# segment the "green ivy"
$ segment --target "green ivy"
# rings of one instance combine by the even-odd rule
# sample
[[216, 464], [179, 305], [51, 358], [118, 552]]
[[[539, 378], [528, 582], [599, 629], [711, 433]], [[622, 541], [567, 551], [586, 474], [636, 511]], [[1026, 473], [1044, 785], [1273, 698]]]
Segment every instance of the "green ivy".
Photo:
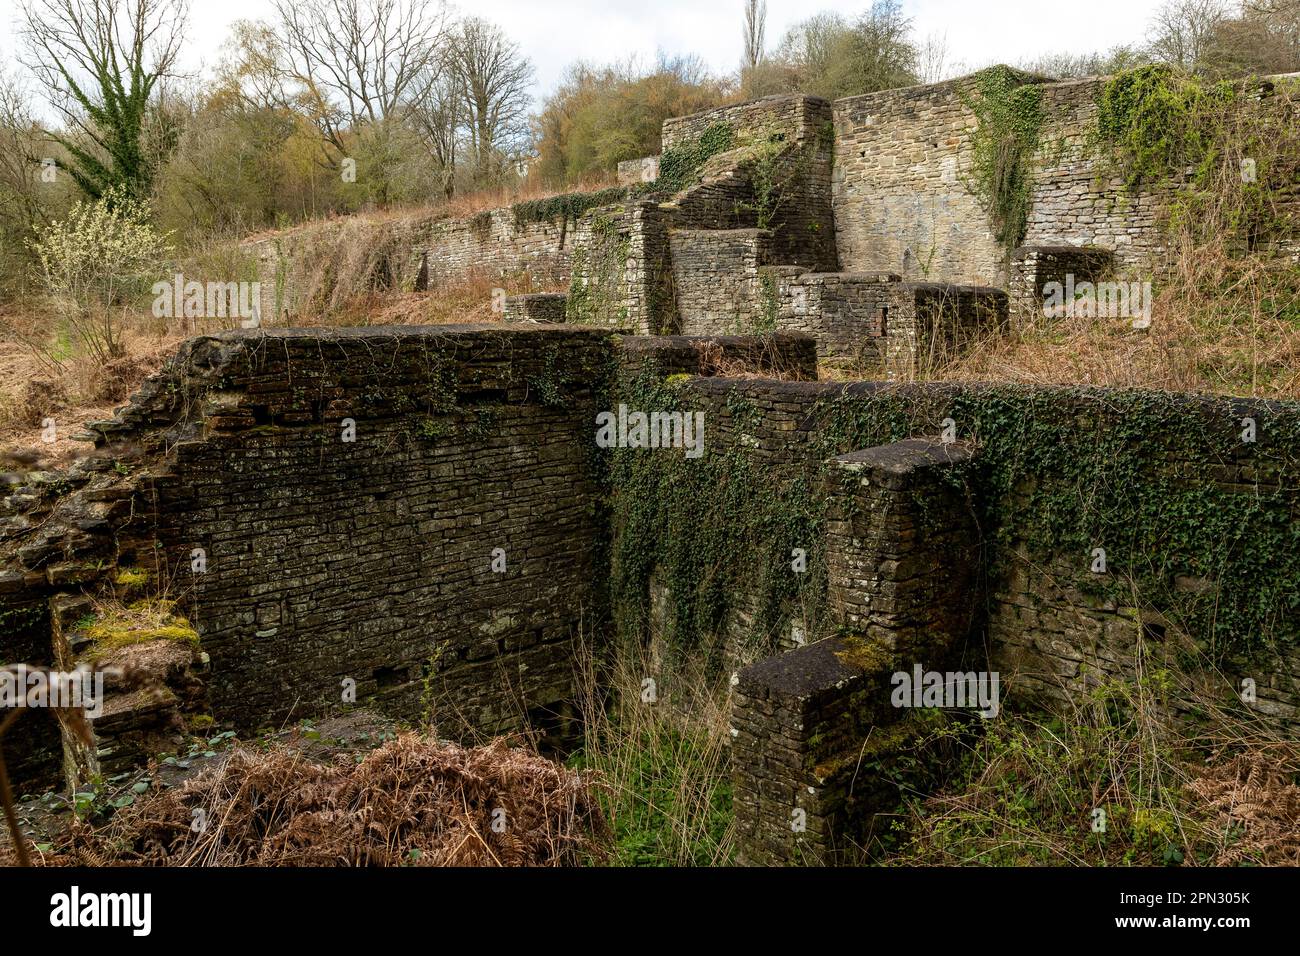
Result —
[[1032, 159], [1038, 148], [1043, 122], [1042, 87], [1036, 83], [1025, 83], [1021, 73], [999, 65], [974, 76], [974, 94], [962, 93], [963, 102], [976, 116], [977, 125], [972, 134], [972, 164], [968, 187], [981, 201], [989, 217], [996, 239], [1009, 253], [1021, 244], [1025, 237], [1031, 204], [1032, 178]]
[[699, 137], [678, 143], [664, 151], [660, 159], [659, 176], [653, 187], [654, 191], [675, 194], [698, 183], [701, 170], [708, 160], [732, 147], [734, 138], [731, 128], [726, 123], [715, 123], [706, 128]]
[[1235, 97], [1232, 86], [1223, 82], [1209, 86], [1159, 63], [1117, 73], [1105, 83], [1098, 95], [1096, 137], [1122, 176], [1130, 193], [1149, 186], [1168, 184], [1188, 168], [1202, 167], [1212, 153], [1213, 133], [1205, 121], [1207, 108]]
[[577, 324], [620, 325], [627, 320], [627, 308], [621, 295], [623, 287], [623, 269], [630, 252], [630, 238], [620, 230], [613, 214], [599, 213], [592, 218], [590, 225], [590, 242], [577, 246], [573, 252], [569, 293], [566, 302], [566, 321]]
[[630, 190], [624, 187], [612, 187], [595, 192], [576, 192], [517, 203], [511, 206], [516, 227], [522, 228], [530, 224], [553, 223], [574, 223], [589, 210], [623, 201], [629, 198]]
[[[960, 436], [982, 446], [976, 465], [959, 479], [970, 493], [985, 540], [987, 568], [996, 576], [1024, 566], [1014, 548], [1025, 547], [1034, 565], [1067, 569], [1060, 581], [1098, 600], [1132, 607], [1136, 593], [1143, 608], [1157, 611], [1217, 661], [1300, 642], [1300, 525], [1293, 519], [1300, 498], [1300, 405], [1259, 410], [1260, 445], [1243, 445], [1240, 439], [1241, 408], [1231, 399], [1214, 400], [1208, 410], [1182, 396], [1153, 392], [1108, 392], [1104, 405], [1095, 391], [1008, 386], [883, 390], [853, 386], [814, 403], [801, 429], [809, 430], [807, 451], [773, 462], [739, 440], [722, 446], [716, 418], [709, 418], [707, 453], [695, 461], [672, 453], [617, 450], [612, 465], [614, 608], [620, 630], [632, 634], [643, 628], [649, 577], [656, 572], [672, 595], [668, 629], [672, 644], [684, 651], [713, 645], [740, 595], [750, 595], [758, 611], [753, 632], [771, 643], [797, 612], [813, 637], [825, 635], [825, 462], [838, 454], [939, 431], [938, 423], [949, 416], [959, 423]], [[628, 406], [657, 410], [697, 408], [689, 388], [645, 369], [621, 385]], [[762, 417], [738, 382], [726, 403], [732, 429], [751, 434]], [[1259, 486], [1231, 488], [1206, 480], [1207, 472], [1234, 470], [1238, 463], [1255, 472], [1237, 480]], [[1099, 545], [1107, 550], [1109, 574], [1091, 574], [1091, 550]], [[808, 574], [792, 574], [790, 560], [794, 547], [808, 551]], [[1186, 578], [1208, 582], [1204, 589], [1185, 586]]]

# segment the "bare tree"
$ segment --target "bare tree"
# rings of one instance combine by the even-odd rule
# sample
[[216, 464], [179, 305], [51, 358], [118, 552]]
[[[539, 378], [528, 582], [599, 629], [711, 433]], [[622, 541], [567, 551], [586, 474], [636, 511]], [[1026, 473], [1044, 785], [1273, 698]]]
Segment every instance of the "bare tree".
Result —
[[237, 20], [230, 26], [230, 34], [222, 46], [222, 58], [217, 69], [218, 86], [221, 90], [237, 97], [247, 108], [267, 111], [292, 108], [293, 96], [287, 85], [291, 80], [284, 67], [287, 61], [287, 54], [276, 30], [268, 23], [261, 21]]
[[347, 153], [346, 132], [357, 133], [366, 125], [380, 126], [396, 113], [421, 74], [437, 56], [447, 30], [447, 14], [441, 0], [273, 0], [278, 19], [280, 70], [297, 89], [300, 103], [309, 111], [337, 160]]
[[1098, 51], [1083, 53], [1063, 51], [1039, 54], [1035, 58], [1020, 61], [1016, 67], [1027, 72], [1060, 79], [1086, 77], [1112, 74], [1151, 62], [1147, 52], [1124, 45], [1118, 45], [1105, 52]]
[[28, 92], [18, 78], [0, 66], [0, 231], [7, 224], [14, 224], [28, 232], [40, 219], [40, 205], [36, 195], [40, 159], [32, 153], [32, 141], [38, 134], [33, 120]]
[[946, 34], [931, 33], [920, 45], [917, 52], [917, 74], [922, 83], [930, 84], [939, 82], [947, 78], [949, 50]]
[[755, 69], [763, 59], [765, 48], [767, 9], [767, 0], [746, 0], [744, 12], [744, 55], [743, 68]]
[[1150, 53], [1154, 59], [1179, 67], [1189, 72], [1195, 72], [1203, 68], [1216, 32], [1228, 16], [1228, 9], [1225, 0], [1168, 0], [1155, 14], [1148, 35]]
[[151, 99], [159, 82], [170, 75], [176, 63], [188, 9], [187, 0], [24, 0], [22, 10], [29, 53], [27, 64], [50, 92], [52, 101], [79, 136], [51, 135], [68, 151], [70, 162], [58, 161], [85, 192], [97, 199], [112, 186], [123, 186], [130, 195], [143, 195], [149, 187], [156, 158], [147, 156], [142, 145]]
[[1280, 51], [1281, 71], [1290, 72], [1300, 71], [1300, 0], [1246, 0], [1244, 10], [1246, 18], [1262, 25], [1270, 41]]
[[464, 86], [468, 125], [480, 182], [498, 178], [503, 165], [503, 158], [522, 143], [528, 132], [527, 118], [531, 104], [530, 90], [534, 77], [533, 67], [513, 41], [496, 25], [478, 18], [471, 18], [462, 22], [452, 45], [457, 70]]
[[434, 162], [444, 198], [450, 200], [454, 194], [456, 165], [462, 136], [468, 113], [466, 89], [462, 76], [455, 67], [454, 56], [449, 53], [429, 68], [421, 78], [411, 98], [408, 115], [411, 126], [421, 138]]
[[1246, 0], [1239, 17], [1227, 17], [1216, 29], [1210, 55], [1210, 72], [1226, 75], [1288, 73], [1300, 70], [1300, 0]]

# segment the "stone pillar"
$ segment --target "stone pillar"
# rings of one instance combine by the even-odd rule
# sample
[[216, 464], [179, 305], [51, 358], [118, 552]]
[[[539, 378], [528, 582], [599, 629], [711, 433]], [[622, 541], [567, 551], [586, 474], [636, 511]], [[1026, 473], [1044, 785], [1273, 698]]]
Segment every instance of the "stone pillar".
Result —
[[963, 444], [914, 439], [839, 456], [831, 461], [827, 485], [827, 539], [828, 603], [833, 616], [845, 629], [887, 652], [896, 663], [936, 666], [969, 632], [974, 606], [974, 587], [979, 557], [978, 535], [962, 474], [972, 461], [972, 450]]
[[872, 840], [876, 814], [893, 811], [901, 797], [894, 775], [877, 772], [905, 753], [909, 780], [929, 779], [939, 763], [933, 749], [920, 746], [928, 727], [923, 714], [891, 707], [892, 673], [917, 663], [938, 670], [964, 642], [972, 624], [979, 541], [961, 475], [973, 458], [967, 445], [911, 440], [842, 456], [829, 462], [827, 532], [828, 602], [838, 634], [755, 664], [739, 673], [732, 714], [733, 805], [738, 829], [738, 860], [745, 865], [816, 865], [859, 861]]
[[844, 777], [850, 750], [855, 758], [858, 746], [889, 696], [878, 693], [877, 677], [855, 664], [844, 642], [832, 638], [769, 658], [740, 672], [732, 713], [733, 804], [738, 830], [739, 862], [743, 865], [823, 865], [833, 861], [838, 830], [851, 801], [851, 782]]

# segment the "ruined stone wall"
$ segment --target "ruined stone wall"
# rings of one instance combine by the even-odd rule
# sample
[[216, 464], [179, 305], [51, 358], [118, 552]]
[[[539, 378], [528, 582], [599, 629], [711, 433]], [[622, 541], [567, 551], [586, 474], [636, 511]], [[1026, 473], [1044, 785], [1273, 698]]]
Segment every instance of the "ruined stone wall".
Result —
[[[906, 278], [1007, 287], [1007, 251], [997, 242], [979, 198], [971, 192], [972, 133], [978, 122], [967, 102], [978, 95], [973, 76], [943, 83], [842, 99], [835, 103], [836, 150], [834, 188], [836, 225], [843, 268], [854, 270], [899, 272]], [[1123, 276], [1143, 272], [1163, 249], [1159, 223], [1167, 192], [1146, 191], [1130, 196], [1122, 179], [1103, 167], [1095, 152], [1096, 100], [1105, 78], [1051, 83], [1025, 74], [1024, 81], [1041, 85], [1043, 122], [1031, 167], [1030, 211], [1024, 246], [1095, 246], [1114, 253], [1115, 264]]]
[[773, 234], [766, 230], [681, 230], [670, 233], [676, 306], [680, 331], [687, 335], [752, 332], [764, 316], [765, 306], [759, 270], [772, 256]]
[[[1297, 408], [1279, 403], [1084, 389], [1033, 389], [1024, 387], [744, 382], [698, 379], [688, 384], [691, 406], [706, 411], [711, 455], [736, 457], [726, 468], [760, 469], [780, 506], [802, 516], [808, 508], [818, 517], [803, 535], [754, 540], [732, 558], [731, 568], [775, 567], [799, 546], [807, 550], [814, 576], [822, 575], [824, 500], [812, 494], [785, 501], [782, 489], [812, 486], [834, 456], [911, 437], [951, 433], [984, 448], [970, 488], [984, 544], [986, 625], [972, 640], [986, 642], [1013, 702], [1057, 705], [1107, 677], [1133, 674], [1139, 641], [1147, 654], [1193, 667], [1215, 660], [1228, 678], [1214, 684], [1214, 693], [1232, 695], [1235, 680], [1249, 676], [1258, 688], [1257, 713], [1289, 723], [1300, 717], [1299, 617], [1291, 613], [1296, 557], [1284, 542], [1297, 532], [1295, 509], [1300, 499], [1300, 465], [1293, 446]], [[752, 607], [754, 580], [740, 577], [722, 602]], [[802, 626], [810, 641], [826, 635], [826, 610], [815, 608]], [[741, 520], [752, 520], [767, 504], [748, 498]], [[1094, 549], [1107, 551], [1106, 572], [1093, 573]], [[1244, 419], [1255, 422], [1256, 441], [1242, 441]], [[817, 594], [817, 584], [800, 582], [799, 594]], [[671, 513], [656, 518], [664, 527], [678, 527]], [[697, 505], [719, 521], [717, 506]]]
[[510, 323], [526, 322], [548, 324], [561, 324], [565, 322], [567, 296], [562, 293], [539, 293], [506, 297], [502, 317], [504, 322]]
[[649, 335], [672, 333], [678, 330], [669, 237], [673, 214], [653, 201], [645, 200], [592, 209], [577, 222], [573, 236], [572, 273], [566, 307], [567, 321]]
[[1061, 283], [1063, 300], [1068, 276], [1073, 276], [1074, 283], [1093, 282], [1106, 278], [1112, 272], [1115, 262], [1113, 252], [1092, 247], [1065, 245], [1039, 245], [1022, 247], [1014, 252], [1011, 262], [1008, 292], [1011, 314], [1026, 322], [1045, 314], [1048, 300], [1045, 288], [1051, 283]]
[[[94, 426], [105, 452], [70, 478], [61, 494], [11, 525], [3, 539], [4, 573], [18, 588], [4, 599], [8, 608], [112, 580], [117, 567], [148, 567], [180, 601], [210, 661], [206, 690], [214, 718], [248, 730], [338, 709], [352, 698], [398, 716], [430, 718], [445, 735], [487, 734], [559, 720], [572, 697], [575, 637], [581, 625], [595, 626], [601, 607], [599, 477], [592, 425], [614, 362], [612, 337], [597, 331], [460, 326], [229, 333], [195, 340], [115, 420]], [[37, 652], [4, 639], [5, 659], [27, 659]], [[206, 556], [202, 573], [192, 571], [195, 548]]]
[[[707, 166], [703, 183], [687, 196], [677, 197], [681, 212], [677, 224], [682, 228], [740, 228], [761, 226], [773, 232], [773, 262], [827, 271], [838, 268], [831, 190], [833, 133], [831, 106], [826, 100], [798, 94], [772, 96], [669, 120], [664, 122], [662, 138], [665, 152], [696, 139], [713, 126], [724, 125], [730, 128], [736, 148], [716, 158], [721, 162], [736, 165], [735, 175], [712, 176]], [[758, 222], [752, 210], [736, 219], [737, 204], [759, 204], [753, 185], [756, 175], [773, 184], [774, 200]]]
[[[817, 337], [819, 357], [851, 369], [863, 378], [910, 379], [942, 365], [979, 335], [998, 328], [1007, 321], [1008, 297], [998, 289], [903, 281], [895, 274], [843, 273], [804, 273], [785, 268], [766, 270], [770, 278], [760, 285], [760, 306], [773, 311], [777, 330], [806, 332]], [[775, 307], [766, 301], [774, 288]]]
[[618, 163], [616, 172], [618, 185], [631, 186], [655, 181], [658, 177], [660, 156], [656, 155], [632, 160], [622, 161]]
[[834, 104], [835, 156], [833, 188], [836, 231], [842, 268], [850, 271], [899, 273], [903, 278], [1004, 286], [1003, 252], [992, 233], [985, 210], [966, 186], [971, 161], [969, 135], [977, 121], [961, 97], [971, 89], [969, 79], [840, 99]]
[[1044, 120], [1039, 149], [1034, 157], [1030, 212], [1024, 246], [1091, 245], [1111, 252], [1119, 275], [1150, 274], [1151, 262], [1164, 251], [1160, 222], [1168, 191], [1144, 191], [1130, 195], [1122, 178], [1103, 168], [1090, 141], [1096, 134], [1097, 99], [1106, 80], [1101, 77], [1043, 85], [1042, 104]]
[[816, 342], [811, 336], [795, 333], [776, 333], [764, 336], [637, 336], [620, 339], [618, 352], [621, 378], [646, 373], [659, 377], [682, 375], [725, 376], [728, 371], [743, 371], [768, 374], [775, 378], [791, 380], [815, 381], [818, 373]]
[[246, 243], [244, 249], [256, 262], [256, 277], [262, 284], [262, 317], [291, 325], [294, 318], [375, 291], [435, 288], [440, 284], [477, 275], [505, 277], [527, 272], [539, 284], [553, 284], [569, 277], [572, 222], [558, 216], [554, 221], [518, 223], [511, 208], [500, 208], [460, 220], [426, 216], [371, 220], [361, 216], [315, 223]]
[[[195, 578], [195, 621], [213, 666], [209, 691], [215, 713], [267, 720], [297, 706], [310, 712], [328, 707], [345, 677], [355, 680], [360, 697], [378, 696], [388, 710], [413, 717], [427, 702], [448, 732], [495, 731], [523, 724], [527, 708], [543, 708], [569, 698], [572, 640], [581, 614], [593, 610], [594, 519], [586, 503], [597, 493], [587, 434], [595, 412], [595, 368], [608, 358], [608, 344], [594, 333], [553, 334], [544, 338], [469, 331], [448, 333], [278, 336], [225, 343], [223, 403], [208, 416], [211, 438], [179, 449], [173, 477], [156, 483], [160, 538], [168, 549], [206, 548], [209, 572]], [[492, 571], [494, 549], [503, 549], [506, 571]], [[356, 441], [343, 442], [344, 421], [354, 422]]]

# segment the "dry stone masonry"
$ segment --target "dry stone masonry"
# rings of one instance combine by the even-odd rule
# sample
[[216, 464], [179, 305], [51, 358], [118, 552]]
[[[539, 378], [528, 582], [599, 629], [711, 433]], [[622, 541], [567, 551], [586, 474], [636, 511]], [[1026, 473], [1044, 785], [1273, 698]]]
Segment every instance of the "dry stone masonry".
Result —
[[[870, 856], [903, 787], [935, 786], [952, 762], [933, 732], [946, 722], [997, 718], [957, 706], [911, 708], [892, 693], [900, 671], [999, 676], [998, 705], [1065, 710], [1077, 696], [1150, 665], [1179, 667], [1219, 700], [1288, 729], [1300, 724], [1300, 406], [1163, 393], [912, 382], [986, 332], [1041, 309], [1051, 283], [1141, 278], [1160, 249], [1161, 195], [1128, 196], [1089, 151], [1100, 79], [1058, 83], [1008, 70], [1014, 81], [1041, 91], [1042, 124], [1023, 243], [1000, 242], [972, 187], [975, 78], [830, 102], [801, 95], [770, 97], [665, 122], [662, 155], [620, 166], [621, 190], [457, 219], [346, 220], [306, 227], [250, 243], [263, 284], [263, 318], [286, 324], [366, 288], [433, 292], [455, 278], [526, 273], [569, 292], [506, 297], [502, 325], [237, 331], [193, 338], [113, 419], [88, 426], [96, 450], [63, 472], [30, 474], [5, 498], [0, 551], [0, 664], [115, 666], [110, 704], [89, 747], [77, 745], [48, 712], [31, 713], [5, 754], [20, 789], [33, 791], [136, 765], [191, 728], [217, 723], [245, 730], [365, 704], [463, 739], [532, 727], [559, 742], [573, 733], [579, 649], [640, 640], [653, 656], [733, 673], [731, 758], [740, 860], [751, 863], [842, 863]], [[703, 423], [702, 453], [598, 441], [597, 416], [624, 408]], [[819, 363], [853, 371], [870, 381], [818, 381]], [[125, 631], [104, 617], [109, 598], [138, 618]]]

